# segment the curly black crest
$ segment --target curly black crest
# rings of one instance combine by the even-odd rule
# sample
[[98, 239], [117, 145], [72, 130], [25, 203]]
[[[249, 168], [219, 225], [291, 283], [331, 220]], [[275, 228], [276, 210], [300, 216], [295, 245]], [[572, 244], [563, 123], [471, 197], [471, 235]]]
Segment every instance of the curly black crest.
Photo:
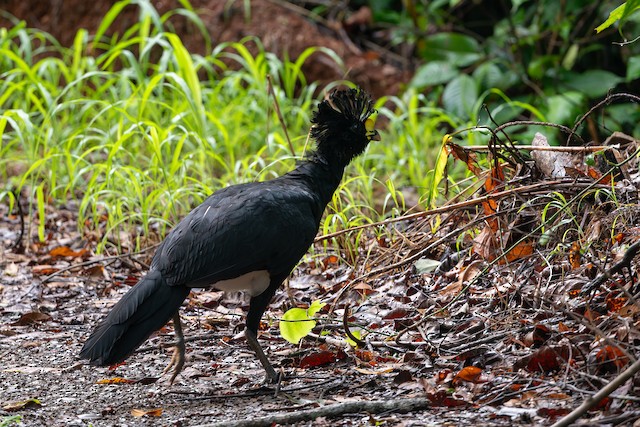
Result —
[[311, 130], [311, 136], [319, 142], [344, 129], [356, 123], [364, 123], [368, 117], [374, 113], [373, 102], [368, 94], [364, 91], [360, 89], [337, 89], [332, 91], [328, 98], [322, 101], [315, 112], [311, 121], [314, 125]]

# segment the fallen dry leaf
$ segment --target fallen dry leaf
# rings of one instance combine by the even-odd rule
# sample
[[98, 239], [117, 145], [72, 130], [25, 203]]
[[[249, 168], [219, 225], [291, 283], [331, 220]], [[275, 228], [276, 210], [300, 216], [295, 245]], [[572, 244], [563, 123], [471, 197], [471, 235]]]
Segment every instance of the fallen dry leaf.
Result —
[[131, 415], [135, 417], [141, 417], [145, 416], [152, 417], [159, 417], [161, 416], [163, 411], [162, 408], [154, 408], [150, 409], [132, 409], [131, 411]]
[[70, 248], [66, 246], [61, 246], [52, 249], [49, 253], [49, 255], [55, 258], [72, 257], [83, 257], [88, 253], [87, 249], [82, 249], [79, 251], [75, 251]]
[[29, 408], [40, 407], [41, 403], [39, 399], [34, 398], [30, 398], [25, 400], [19, 401], [14, 401], [8, 403], [2, 407], [3, 410], [9, 412], [13, 412]]
[[15, 322], [10, 325], [15, 326], [23, 326], [30, 325], [51, 320], [51, 316], [47, 314], [39, 312], [30, 312], [24, 314]]
[[454, 378], [452, 382], [453, 386], [462, 383], [460, 382], [465, 382], [478, 383], [482, 373], [482, 369], [474, 366], [467, 366], [457, 373]]

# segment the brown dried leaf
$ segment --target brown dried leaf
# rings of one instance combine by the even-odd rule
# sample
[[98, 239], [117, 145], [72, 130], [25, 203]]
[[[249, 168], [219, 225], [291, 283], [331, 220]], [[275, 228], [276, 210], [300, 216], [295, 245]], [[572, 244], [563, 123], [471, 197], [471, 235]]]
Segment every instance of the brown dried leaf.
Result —
[[619, 312], [627, 303], [628, 299], [625, 297], [614, 297], [610, 294], [609, 294], [606, 299], [606, 303], [607, 309], [611, 312]]
[[150, 409], [132, 409], [131, 411], [131, 415], [135, 417], [141, 417], [145, 416], [150, 417], [159, 417], [161, 416], [163, 411], [162, 408], [154, 408]]
[[341, 351], [337, 352], [325, 351], [320, 351], [322, 352], [313, 353], [304, 357], [300, 360], [299, 367], [303, 368], [321, 366], [333, 363], [338, 360], [344, 359], [347, 355]]
[[88, 253], [87, 249], [82, 249], [79, 251], [74, 251], [70, 248], [66, 246], [61, 246], [52, 249], [49, 253], [49, 255], [55, 258], [70, 257], [83, 257]]
[[629, 359], [627, 357], [618, 347], [607, 345], [600, 349], [596, 354], [596, 361], [598, 364], [598, 370], [603, 373], [612, 372], [616, 372], [622, 369], [629, 364]]
[[451, 396], [446, 390], [442, 390], [434, 393], [427, 393], [427, 397], [431, 402], [434, 406], [451, 407], [455, 407], [466, 406], [467, 404], [465, 401], [456, 399]]
[[452, 154], [454, 158], [463, 162], [467, 165], [468, 170], [472, 172], [475, 176], [479, 177], [482, 172], [477, 163], [477, 159], [475, 153], [472, 152], [457, 144], [456, 144], [450, 142], [446, 144], [451, 154]]
[[530, 347], [541, 347], [549, 338], [552, 332], [546, 326], [539, 324], [534, 327], [534, 329], [526, 334], [523, 340], [524, 344]]
[[37, 275], [49, 275], [54, 273], [58, 271], [58, 268], [56, 268], [50, 265], [36, 265], [32, 267], [32, 274]]
[[487, 225], [483, 229], [473, 240], [473, 251], [481, 257], [486, 260], [490, 262], [495, 258], [497, 244], [494, 231], [491, 226]]
[[45, 322], [51, 320], [51, 316], [47, 314], [39, 312], [29, 312], [24, 314], [15, 322], [10, 325], [15, 326], [23, 326], [35, 324], [41, 322]]
[[561, 346], [554, 347], [544, 346], [534, 353], [517, 361], [514, 365], [514, 369], [516, 370], [522, 367], [526, 368], [529, 372], [542, 372], [544, 373], [559, 370], [564, 359], [566, 359], [568, 355], [568, 348]]
[[581, 265], [581, 246], [578, 241], [574, 241], [571, 246], [568, 257], [572, 269], [578, 269]]
[[482, 373], [482, 369], [474, 366], [467, 366], [457, 373], [454, 378], [452, 384], [456, 385], [462, 382], [478, 383]]
[[499, 264], [509, 263], [522, 258], [525, 258], [533, 254], [534, 248], [534, 243], [527, 241], [522, 241], [510, 250], [509, 250], [505, 256], [501, 258]]

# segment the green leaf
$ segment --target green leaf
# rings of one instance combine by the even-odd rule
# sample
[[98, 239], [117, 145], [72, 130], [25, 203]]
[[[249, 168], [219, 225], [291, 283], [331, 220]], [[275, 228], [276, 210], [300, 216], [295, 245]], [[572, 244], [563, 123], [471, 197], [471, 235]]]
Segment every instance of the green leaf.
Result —
[[441, 148], [439, 151], [434, 169], [429, 172], [431, 175], [431, 180], [427, 195], [427, 203], [430, 209], [434, 209], [436, 206], [436, 202], [439, 191], [438, 186], [441, 181], [445, 178], [445, 174], [448, 157], [448, 151], [445, 145], [453, 138], [447, 134], [443, 138]]
[[561, 59], [556, 55], [542, 55], [544, 56], [535, 57], [531, 60], [527, 68], [527, 72], [529, 76], [533, 79], [539, 80], [545, 76], [548, 70], [553, 69], [555, 65]]
[[45, 225], [46, 221], [45, 210], [44, 185], [44, 183], [42, 183], [36, 187], [36, 194], [38, 217], [39, 221], [38, 228], [38, 235], [40, 242], [45, 242]]
[[[358, 344], [347, 336], [346, 339], [347, 343], [354, 348], [358, 346]], [[350, 331], [356, 338], [361, 339], [361, 332], [357, 330]]]
[[486, 62], [479, 66], [473, 73], [473, 77], [480, 86], [485, 89], [490, 89], [494, 88], [505, 89], [511, 84], [510, 80], [497, 64]]
[[459, 74], [459, 71], [451, 63], [443, 61], [432, 61], [420, 67], [415, 74], [409, 85], [411, 88], [422, 89], [428, 86], [433, 86], [449, 82]]
[[582, 93], [575, 91], [564, 92], [562, 95], [549, 96], [546, 100], [548, 107], [548, 111], [545, 117], [545, 121], [560, 124], [572, 124], [583, 107], [584, 96]]
[[459, 67], [464, 67], [469, 65], [482, 58], [483, 54], [481, 47], [475, 39], [461, 34], [453, 33], [440, 33], [426, 37], [421, 49], [421, 56], [428, 61], [443, 61]]
[[477, 85], [473, 78], [467, 75], [460, 75], [449, 83], [445, 88], [443, 95], [443, 103], [445, 110], [450, 112], [461, 118], [471, 116], [473, 112], [472, 109], [478, 98], [478, 94]]
[[626, 81], [629, 82], [640, 78], [640, 56], [633, 56], [628, 59], [627, 66]]
[[621, 23], [633, 13], [639, 9], [640, 9], [640, 0], [629, 0], [610, 12], [609, 17], [600, 25], [596, 28], [596, 32], [599, 33], [612, 25], [620, 19]]
[[315, 300], [308, 309], [297, 308], [293, 308], [285, 312], [279, 324], [280, 332], [283, 338], [293, 344], [298, 344], [300, 340], [309, 334], [316, 325], [316, 321], [310, 318], [313, 316], [327, 304]]
[[579, 91], [585, 94], [590, 98], [597, 98], [605, 95], [619, 83], [624, 80], [624, 79], [610, 72], [602, 70], [589, 70], [581, 74], [573, 73], [568, 73], [564, 78], [565, 84], [574, 90]]
[[574, 43], [570, 47], [564, 57], [562, 61], [562, 67], [568, 70], [572, 69], [576, 61], [579, 51], [579, 45]]

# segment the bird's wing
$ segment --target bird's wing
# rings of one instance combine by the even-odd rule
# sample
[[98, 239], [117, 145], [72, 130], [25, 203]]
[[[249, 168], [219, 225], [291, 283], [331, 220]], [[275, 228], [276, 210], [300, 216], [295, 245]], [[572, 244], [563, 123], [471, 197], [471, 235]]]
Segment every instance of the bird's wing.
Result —
[[171, 286], [205, 287], [221, 280], [231, 279], [253, 271], [268, 270], [272, 277], [276, 275], [287, 275], [305, 253], [319, 229], [311, 211], [314, 200], [312, 195], [297, 187], [282, 187], [276, 180], [267, 182], [246, 184], [229, 187], [215, 193], [197, 207], [172, 230], [156, 253], [151, 268], [160, 270], [167, 281]]

